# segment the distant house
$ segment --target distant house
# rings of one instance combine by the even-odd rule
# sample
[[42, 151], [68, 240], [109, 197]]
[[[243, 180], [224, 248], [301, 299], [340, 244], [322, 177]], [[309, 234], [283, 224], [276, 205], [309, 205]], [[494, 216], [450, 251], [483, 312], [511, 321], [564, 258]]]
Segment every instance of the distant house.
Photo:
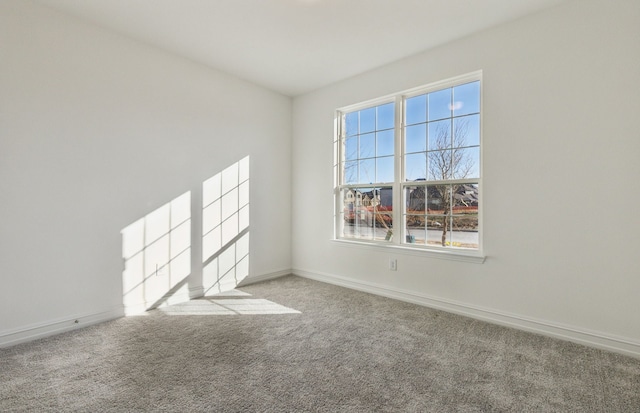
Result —
[[[427, 205], [427, 210], [440, 210], [443, 208], [442, 201], [442, 193], [434, 186], [420, 186], [410, 189], [409, 196], [407, 202], [407, 210], [424, 212]], [[453, 208], [478, 208], [478, 188], [474, 185], [462, 184], [464, 185], [454, 185], [453, 202]]]
[[[367, 191], [356, 189], [350, 189], [345, 193], [344, 206], [345, 220], [351, 223], [357, 220], [367, 222], [371, 221], [375, 206], [377, 208], [376, 213], [392, 211], [392, 188], [385, 187], [383, 188], [373, 188]], [[407, 211], [422, 214], [429, 212], [443, 213], [442, 194], [435, 185], [417, 186], [409, 189], [409, 195], [407, 201]], [[476, 185], [463, 184], [461, 185], [454, 185], [453, 206], [454, 211], [473, 211], [478, 209], [478, 189]], [[385, 220], [391, 221], [390, 214]]]
[[[383, 212], [392, 210], [392, 188], [384, 187], [386, 188], [373, 188], [367, 191], [358, 189], [350, 189], [345, 193], [344, 204], [344, 218], [347, 222], [352, 223], [356, 221], [366, 222], [370, 227], [375, 219], [382, 219], [386, 222], [391, 223], [391, 216]], [[376, 215], [374, 218], [374, 211]]]
[[364, 191], [357, 189], [351, 189], [346, 192], [344, 202], [345, 208], [352, 206], [362, 206], [366, 207], [371, 206], [378, 206], [388, 210], [392, 207], [392, 188], [384, 187], [386, 188], [374, 188], [368, 191]]

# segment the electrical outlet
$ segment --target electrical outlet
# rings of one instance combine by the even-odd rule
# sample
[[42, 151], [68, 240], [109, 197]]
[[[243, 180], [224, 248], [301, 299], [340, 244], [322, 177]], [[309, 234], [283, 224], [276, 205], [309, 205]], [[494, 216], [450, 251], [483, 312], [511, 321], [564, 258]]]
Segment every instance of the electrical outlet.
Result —
[[398, 270], [397, 269], [397, 261], [395, 258], [391, 258], [390, 260], [389, 258], [389, 270], [394, 271]]

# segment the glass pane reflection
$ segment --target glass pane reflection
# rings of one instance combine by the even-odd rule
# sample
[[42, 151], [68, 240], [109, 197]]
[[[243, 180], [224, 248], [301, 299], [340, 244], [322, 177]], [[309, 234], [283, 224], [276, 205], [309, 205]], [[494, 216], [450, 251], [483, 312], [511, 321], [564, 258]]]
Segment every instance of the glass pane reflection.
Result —
[[449, 88], [434, 92], [428, 94], [428, 120], [431, 121], [447, 118], [451, 117], [451, 89]]
[[469, 83], [462, 85], [453, 88], [453, 104], [454, 116], [459, 116], [474, 113], [478, 113], [480, 109], [480, 81]]

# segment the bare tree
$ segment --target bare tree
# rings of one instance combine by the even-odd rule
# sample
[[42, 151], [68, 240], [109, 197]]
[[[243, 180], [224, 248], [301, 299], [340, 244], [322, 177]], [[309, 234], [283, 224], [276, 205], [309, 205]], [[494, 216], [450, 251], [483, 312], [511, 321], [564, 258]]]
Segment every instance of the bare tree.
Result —
[[[439, 180], [462, 179], [468, 177], [474, 166], [473, 160], [463, 148], [466, 146], [466, 138], [470, 127], [466, 120], [462, 120], [456, 124], [455, 134], [451, 135], [451, 129], [449, 125], [441, 124], [436, 128], [435, 136], [429, 136], [429, 152], [427, 152], [428, 180]], [[457, 185], [442, 184], [433, 186], [435, 195], [440, 201], [439, 208], [443, 208], [443, 217], [441, 244], [445, 246], [450, 225], [454, 196], [458, 189]], [[430, 197], [429, 190], [426, 198]]]
[[391, 222], [389, 215], [383, 214], [381, 213], [380, 208], [382, 195], [381, 193], [381, 189], [378, 189], [376, 195], [376, 189], [372, 190], [373, 196], [372, 202], [374, 223], [371, 224], [375, 227], [375, 223], [379, 223], [378, 227], [382, 227], [386, 230], [386, 234], [385, 239], [390, 240], [393, 234], [392, 230], [389, 226], [387, 221]]

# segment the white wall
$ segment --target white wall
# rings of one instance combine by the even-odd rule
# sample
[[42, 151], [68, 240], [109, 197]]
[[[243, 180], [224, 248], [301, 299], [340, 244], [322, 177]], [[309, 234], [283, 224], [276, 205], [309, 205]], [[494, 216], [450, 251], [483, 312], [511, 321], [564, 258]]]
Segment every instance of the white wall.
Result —
[[[292, 227], [293, 269], [298, 274], [418, 302], [640, 356], [640, 281], [638, 263], [640, 224], [636, 210], [640, 202], [640, 129], [637, 116], [640, 111], [640, 2], [633, 0], [580, 0], [504, 25], [372, 71], [295, 99], [293, 111], [293, 218]], [[375, 249], [350, 247], [332, 241], [333, 185], [332, 159], [333, 117], [336, 108], [477, 70], [484, 72], [484, 190], [484, 245], [487, 258], [484, 264], [466, 263]], [[398, 259], [398, 272], [387, 271], [387, 261], [392, 255]]]
[[[64, 329], [76, 318], [90, 323], [122, 313], [122, 229], [187, 191], [191, 191], [194, 205], [200, 203], [202, 182], [248, 155], [251, 161], [251, 221], [250, 272], [254, 277], [290, 269], [290, 179], [291, 99], [266, 90], [25, 1], [4, 0], [0, 6], [0, 345], [45, 331]], [[197, 287], [201, 266], [198, 207], [193, 211], [191, 288]]]

